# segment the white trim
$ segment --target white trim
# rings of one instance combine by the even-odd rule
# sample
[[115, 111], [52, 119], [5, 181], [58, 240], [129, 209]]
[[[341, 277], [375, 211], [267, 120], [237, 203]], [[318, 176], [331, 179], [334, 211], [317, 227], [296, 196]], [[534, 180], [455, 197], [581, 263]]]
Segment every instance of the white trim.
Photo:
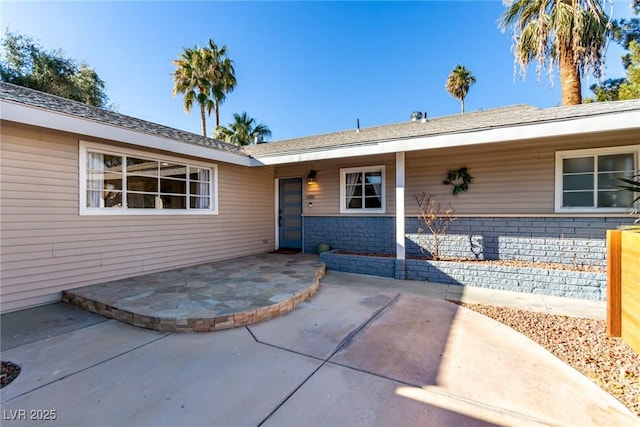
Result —
[[396, 213], [395, 217], [396, 227], [396, 259], [404, 260], [406, 256], [405, 237], [405, 152], [398, 152], [396, 155]]
[[163, 137], [96, 121], [80, 117], [21, 104], [6, 100], [0, 100], [0, 109], [2, 113], [2, 119], [15, 122], [84, 135], [88, 137], [106, 139], [145, 148], [161, 150], [181, 155], [245, 166], [260, 166], [263, 164], [255, 159], [246, 156], [224, 151], [218, 149], [185, 142], [167, 137]]
[[[601, 212], [587, 213], [578, 213], [569, 212], [565, 213], [549, 213], [531, 214], [527, 213], [511, 214], [505, 214], [497, 213], [493, 214], [489, 213], [469, 214], [462, 214], [456, 213], [455, 216], [459, 218], [545, 218], [629, 218], [629, 212], [615, 213], [605, 213]], [[395, 214], [355, 214], [351, 216], [386, 218], [395, 218]], [[343, 215], [338, 213], [328, 213], [324, 214], [312, 214], [314, 215], [305, 214], [306, 217], [343, 217]], [[415, 215], [405, 215], [405, 218], [415, 218]]]
[[[314, 151], [307, 149], [303, 152], [288, 154], [265, 155], [255, 154], [255, 158], [265, 165], [315, 161], [320, 160], [362, 156], [455, 147], [554, 137], [626, 130], [640, 129], [640, 111], [634, 110], [579, 118], [571, 117], [555, 121], [530, 124], [520, 124], [480, 130], [476, 129], [421, 137], [413, 137], [361, 143], [348, 146], [323, 148]], [[428, 126], [430, 122], [426, 122], [423, 126]]]
[[[627, 146], [619, 146], [613, 147], [573, 150], [555, 151], [554, 207], [555, 213], [570, 213], [574, 214], [579, 213], [587, 214], [626, 213], [630, 212], [633, 208], [610, 208], [588, 207], [563, 207], [563, 164], [562, 160], [568, 158], [587, 157], [605, 155], [630, 153], [634, 154], [634, 166], [637, 171], [640, 166], [640, 145], [631, 145]], [[595, 192], [594, 198], [597, 197], [597, 188]]]
[[279, 236], [279, 227], [280, 229], [279, 220], [279, 208], [280, 210], [279, 201], [279, 186], [280, 178], [275, 178], [274, 185], [275, 183], [274, 194], [274, 207], [275, 205], [274, 214], [275, 236], [275, 248], [277, 251], [280, 247]]
[[[79, 215], [102, 215], [106, 216], [119, 215], [218, 215], [219, 211], [218, 204], [218, 168], [217, 164], [207, 163], [195, 161], [173, 156], [160, 156], [143, 151], [116, 147], [104, 144], [80, 140], [79, 145]], [[89, 150], [94, 150], [109, 154], [135, 156], [161, 161], [173, 162], [187, 166], [193, 166], [205, 168], [211, 171], [211, 175], [210, 192], [211, 196], [210, 201], [211, 205], [209, 209], [145, 209], [123, 208], [88, 208], [86, 205], [86, 187], [87, 179], [86, 164], [87, 154]]]
[[[362, 214], [385, 213], [386, 209], [386, 180], [385, 165], [378, 165], [374, 166], [369, 166], [346, 168], [340, 168], [340, 214]], [[350, 209], [346, 207], [345, 197], [346, 175], [349, 173], [361, 172], [359, 173], [373, 172], [377, 172], [381, 171], [381, 208], [374, 209], [370, 208]]]

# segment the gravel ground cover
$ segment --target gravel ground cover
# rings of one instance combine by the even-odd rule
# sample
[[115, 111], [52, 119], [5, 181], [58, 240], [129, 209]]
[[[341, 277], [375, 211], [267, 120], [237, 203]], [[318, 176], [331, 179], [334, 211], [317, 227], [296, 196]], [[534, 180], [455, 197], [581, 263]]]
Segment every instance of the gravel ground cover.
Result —
[[636, 353], [620, 338], [606, 337], [606, 321], [549, 314], [481, 304], [459, 304], [494, 319], [514, 329], [530, 338], [593, 381], [603, 389], [618, 399], [634, 413], [640, 417], [640, 356]]

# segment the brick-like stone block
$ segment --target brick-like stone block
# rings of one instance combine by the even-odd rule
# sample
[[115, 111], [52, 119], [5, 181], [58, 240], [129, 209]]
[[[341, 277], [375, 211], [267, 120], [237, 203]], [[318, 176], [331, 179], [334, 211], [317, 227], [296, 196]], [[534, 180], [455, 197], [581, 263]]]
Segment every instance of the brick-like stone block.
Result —
[[126, 323], [132, 324], [134, 316], [133, 313], [127, 310], [122, 309], [118, 309], [113, 312], [113, 318]]
[[133, 325], [135, 326], [147, 328], [152, 328], [152, 327], [156, 322], [155, 323], [155, 318], [149, 316], [137, 314], [138, 313], [134, 313], [133, 321]]
[[176, 319], [174, 318], [159, 318], [157, 324], [159, 328], [160, 331], [171, 331], [175, 330], [176, 324]]
[[253, 323], [253, 313], [251, 312], [240, 312], [234, 314], [234, 323], [236, 327], [248, 325]]
[[232, 315], [221, 315], [223, 316], [219, 316], [215, 317], [214, 326], [214, 330], [218, 330], [229, 329], [234, 327], [234, 316]]
[[256, 309], [254, 313], [253, 318], [254, 323], [256, 323], [261, 322], [270, 318], [270, 312], [269, 307], [261, 307], [257, 309]]
[[293, 301], [292, 299], [288, 299], [279, 303], [279, 314], [281, 315], [285, 314], [289, 312], [293, 309]]
[[279, 317], [280, 315], [280, 304], [274, 304], [268, 307], [268, 313], [269, 319], [273, 319]]
[[305, 291], [294, 295], [294, 296], [292, 300], [293, 306], [296, 307], [299, 305], [309, 297], [307, 296], [309, 296], [307, 291]]

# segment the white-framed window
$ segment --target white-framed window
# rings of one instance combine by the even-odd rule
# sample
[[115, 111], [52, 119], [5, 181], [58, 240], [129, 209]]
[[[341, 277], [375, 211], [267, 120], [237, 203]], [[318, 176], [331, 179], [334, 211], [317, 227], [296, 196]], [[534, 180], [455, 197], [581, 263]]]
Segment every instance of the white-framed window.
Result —
[[618, 178], [629, 178], [638, 174], [640, 150], [639, 144], [634, 146], [565, 151], [556, 151], [555, 178], [555, 211], [560, 212], [628, 212], [632, 207], [633, 200], [637, 195], [628, 191], [620, 191], [619, 186], [623, 184]]
[[217, 214], [217, 166], [213, 165], [169, 157], [163, 157], [135, 150], [123, 149], [95, 143], [80, 141], [79, 160], [80, 215], [191, 214]]
[[340, 208], [341, 213], [385, 213], [385, 165], [378, 166], [362, 167], [341, 169], [340, 194], [341, 203]]

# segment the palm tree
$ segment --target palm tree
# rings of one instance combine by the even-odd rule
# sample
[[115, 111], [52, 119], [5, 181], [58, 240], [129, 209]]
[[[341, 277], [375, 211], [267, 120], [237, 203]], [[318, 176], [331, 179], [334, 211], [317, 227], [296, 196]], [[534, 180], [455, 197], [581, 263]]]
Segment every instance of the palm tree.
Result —
[[554, 68], [559, 67], [562, 92], [562, 105], [573, 105], [582, 103], [581, 86], [581, 78], [592, 70], [595, 77], [599, 78], [603, 67], [606, 45], [611, 29], [611, 21], [602, 8], [602, 0], [504, 0], [507, 9], [500, 18], [499, 25], [503, 31], [510, 27], [514, 41], [513, 48], [516, 63], [520, 66], [521, 75], [525, 77], [527, 65], [535, 59], [538, 63], [537, 71], [539, 79], [542, 68], [547, 68], [551, 79]]
[[184, 93], [184, 108], [188, 114], [195, 100], [200, 104], [203, 137], [206, 136], [206, 115], [210, 115], [211, 111], [215, 110], [216, 120], [216, 129], [219, 125], [219, 107], [226, 97], [236, 86], [235, 72], [232, 60], [227, 57], [227, 47], [223, 45], [220, 49], [213, 40], [209, 39], [207, 47], [201, 48], [195, 45], [193, 49], [185, 48], [179, 59], [172, 61], [177, 68], [173, 75], [174, 85], [173, 94]]
[[212, 87], [212, 94], [214, 101], [214, 105], [216, 124], [216, 128], [220, 125], [219, 114], [219, 110], [220, 104], [224, 102], [227, 94], [233, 91], [237, 83], [235, 76], [234, 62], [227, 57], [227, 48], [224, 44], [220, 49], [213, 40], [209, 39], [209, 47], [205, 49], [210, 58], [210, 65], [211, 69], [209, 70]]
[[194, 46], [194, 48], [185, 48], [179, 58], [172, 62], [177, 67], [173, 74], [174, 87], [173, 90], [173, 95], [184, 94], [184, 109], [188, 114], [195, 102], [199, 103], [200, 108], [203, 137], [206, 137], [206, 120], [205, 111], [209, 114], [215, 106], [214, 99], [211, 98], [211, 89], [212, 85], [209, 77], [210, 63], [210, 56], [201, 48]]
[[216, 133], [216, 137], [230, 143], [242, 146], [250, 144], [254, 139], [255, 137], [266, 138], [271, 136], [271, 131], [268, 126], [262, 123], [257, 124], [256, 120], [248, 115], [246, 111], [240, 114], [234, 113], [233, 116], [234, 121], [227, 126], [229, 127], [221, 126], [218, 127]]
[[445, 85], [446, 89], [450, 94], [461, 102], [461, 112], [465, 113], [464, 100], [467, 95], [471, 85], [476, 83], [476, 79], [467, 68], [459, 64], [455, 68], [448, 77], [447, 81]]

